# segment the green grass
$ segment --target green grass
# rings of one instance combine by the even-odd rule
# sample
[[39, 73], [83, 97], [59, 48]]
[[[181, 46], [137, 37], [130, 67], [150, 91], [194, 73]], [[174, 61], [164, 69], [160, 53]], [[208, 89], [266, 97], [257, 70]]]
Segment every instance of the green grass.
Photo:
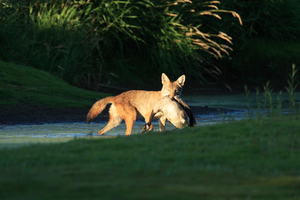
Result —
[[[77, 139], [64, 143], [52, 144], [38, 144], [25, 146], [17, 148], [1, 148], [0, 153], [0, 199], [104, 199], [244, 199], [300, 199], [300, 131], [299, 115], [265, 118], [264, 117], [210, 126], [190, 128], [170, 132], [140, 134], [127, 137], [122, 137], [99, 139], [104, 137], [93, 137]], [[24, 101], [51, 107], [77, 107], [90, 106], [92, 101], [106, 95], [75, 88], [46, 72], [26, 67], [0, 61], [0, 99], [1, 105], [14, 105]]]
[[91, 106], [91, 102], [93, 102], [100, 98], [107, 96], [108, 94], [94, 92], [88, 91], [71, 86], [59, 78], [49, 74], [49, 73], [44, 71], [29, 67], [22, 66], [0, 61], [0, 105], [16, 105], [22, 102], [23, 103], [25, 102], [38, 105], [42, 105], [47, 107], [60, 108], [70, 107], [81, 108]]
[[181, 130], [159, 133], [152, 133], [105, 139], [94, 137], [87, 139], [77, 139], [66, 143], [42, 145], [35, 145], [13, 149], [5, 149], [0, 151], [0, 199], [7, 199], [165, 199], [284, 199], [300, 199], [300, 173], [300, 129], [299, 116], [285, 116], [276, 118], [257, 120], [259, 119], [246, 120], [211, 126], [191, 128]]

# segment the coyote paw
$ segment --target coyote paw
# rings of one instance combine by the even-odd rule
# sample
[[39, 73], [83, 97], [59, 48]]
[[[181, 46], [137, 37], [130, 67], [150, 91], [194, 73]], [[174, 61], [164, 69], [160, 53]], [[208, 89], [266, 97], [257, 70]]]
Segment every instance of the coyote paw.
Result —
[[150, 123], [146, 123], [142, 128], [142, 133], [144, 133], [150, 130]]

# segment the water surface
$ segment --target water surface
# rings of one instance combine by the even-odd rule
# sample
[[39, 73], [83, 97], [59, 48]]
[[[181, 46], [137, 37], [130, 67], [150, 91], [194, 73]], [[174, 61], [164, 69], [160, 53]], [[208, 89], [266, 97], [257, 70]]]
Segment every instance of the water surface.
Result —
[[[124, 122], [123, 122], [103, 136], [98, 136], [97, 132], [103, 128], [106, 124], [108, 119], [97, 123], [87, 124], [83, 122], [69, 123], [59, 123], [35, 125], [0, 125], [0, 149], [7, 148], [16, 147], [29, 144], [66, 142], [78, 138], [108, 138], [125, 135], [126, 126]], [[255, 112], [258, 112], [258, 108], [257, 101], [261, 102], [260, 108], [263, 108], [265, 97], [261, 94], [258, 99], [255, 93], [251, 93], [247, 98], [245, 94], [223, 95], [203, 95], [183, 96], [183, 99], [191, 106], [206, 108], [214, 108], [214, 111], [203, 112], [200, 110], [194, 113], [197, 122], [197, 126], [203, 126], [243, 119], [249, 116], [249, 107], [253, 116]], [[282, 112], [287, 112], [288, 103], [281, 103], [288, 98], [287, 94], [283, 94], [278, 98], [279, 93], [273, 93], [270, 99], [273, 105], [273, 109], [276, 110], [276, 106], [280, 101], [283, 108]], [[139, 120], [135, 122], [132, 134], [141, 134], [142, 127], [146, 122]], [[174, 125], [167, 124], [166, 130], [170, 130], [174, 129]], [[154, 121], [154, 131], [159, 129], [158, 123]], [[225, 109], [225, 113], [217, 112], [218, 108]]]

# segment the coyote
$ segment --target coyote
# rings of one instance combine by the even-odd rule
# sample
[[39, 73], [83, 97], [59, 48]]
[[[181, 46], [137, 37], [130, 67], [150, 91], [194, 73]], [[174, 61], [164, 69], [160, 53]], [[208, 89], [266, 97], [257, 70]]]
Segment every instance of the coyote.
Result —
[[[161, 99], [166, 96], [172, 99], [173, 98], [180, 95], [185, 81], [185, 75], [180, 76], [175, 82], [171, 82], [169, 78], [163, 73], [161, 77], [162, 83], [162, 87], [161, 91], [155, 91], [133, 90], [122, 93], [114, 97], [107, 97], [96, 102], [89, 111], [87, 115], [87, 122], [88, 124], [99, 114], [105, 109], [106, 105], [110, 103], [112, 104], [109, 110], [109, 120], [107, 124], [103, 129], [98, 132], [99, 136], [103, 134], [115, 127], [119, 125], [122, 121], [124, 119], [126, 126], [126, 135], [130, 135], [135, 121], [138, 114], [143, 116], [147, 124], [150, 119], [154, 105]], [[152, 122], [149, 126], [149, 131], [153, 130], [153, 125]]]
[[179, 129], [189, 126], [195, 126], [196, 122], [193, 114], [188, 105], [181, 99], [177, 96], [174, 97], [174, 99], [171, 99], [167, 96], [157, 102], [154, 107], [149, 122], [144, 125], [142, 130], [145, 132], [150, 128], [153, 119], [159, 119], [159, 123], [160, 131], [164, 131], [165, 130], [166, 120], [167, 120], [173, 124], [176, 128], [181, 128]]

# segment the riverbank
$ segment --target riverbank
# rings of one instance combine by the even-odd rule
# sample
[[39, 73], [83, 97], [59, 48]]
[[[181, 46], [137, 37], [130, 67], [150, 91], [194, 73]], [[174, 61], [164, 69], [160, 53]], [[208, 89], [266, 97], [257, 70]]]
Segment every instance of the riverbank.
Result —
[[[1, 149], [0, 158], [1, 184], [0, 193], [0, 199], [83, 199], [185, 199], [240, 199], [296, 199], [300, 198], [299, 189], [300, 162], [299, 116], [286, 116], [266, 119], [253, 119], [220, 124], [212, 126], [204, 126], [160, 133], [134, 134], [128, 137], [116, 137], [112, 139], [105, 139], [101, 137], [68, 138], [69, 142], [50, 144], [42, 144], [28, 145], [18, 148], [7, 148]], [[54, 133], [63, 133], [53, 129]], [[98, 125], [94, 128], [99, 129]]]
[[[23, 104], [21, 105], [16, 105], [0, 106], [0, 125], [26, 125], [33, 124], [37, 125], [41, 124], [58, 123], [72, 123], [79, 122], [81, 123], [86, 121], [86, 116], [88, 112], [90, 107], [82, 108], [52, 108], [41, 106], [35, 106], [31, 104]], [[198, 119], [202, 116], [218, 115], [221, 113], [229, 113], [238, 111], [233, 109], [220, 108], [193, 106], [190, 107], [194, 114]], [[108, 107], [93, 121], [96, 122], [108, 122]], [[142, 117], [138, 119], [143, 120]]]

